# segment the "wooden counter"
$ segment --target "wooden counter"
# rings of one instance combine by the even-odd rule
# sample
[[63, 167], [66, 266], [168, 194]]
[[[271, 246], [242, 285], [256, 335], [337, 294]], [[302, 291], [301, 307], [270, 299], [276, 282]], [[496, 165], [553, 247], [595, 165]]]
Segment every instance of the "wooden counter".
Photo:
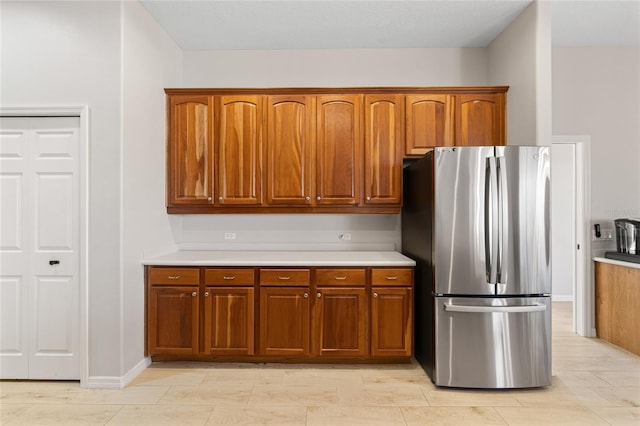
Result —
[[608, 259], [595, 258], [595, 282], [596, 304], [595, 308], [596, 330], [598, 337], [623, 348], [633, 353], [640, 355], [640, 265], [626, 262], [612, 261]]

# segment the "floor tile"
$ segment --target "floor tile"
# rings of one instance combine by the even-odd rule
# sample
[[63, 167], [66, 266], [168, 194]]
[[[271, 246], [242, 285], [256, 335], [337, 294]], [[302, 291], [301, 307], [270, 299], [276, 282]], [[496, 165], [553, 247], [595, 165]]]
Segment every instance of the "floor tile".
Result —
[[424, 406], [428, 405], [427, 401], [420, 387], [414, 384], [407, 384], [403, 385], [395, 384], [371, 384], [360, 387], [338, 386], [338, 393], [340, 401], [340, 405], [345, 406]]
[[148, 405], [136, 405], [134, 406], [124, 406], [106, 425], [111, 426], [121, 425], [144, 426], [169, 425], [181, 425], [188, 426], [205, 425], [213, 411], [213, 407], [205, 406], [168, 406]]
[[363, 384], [361, 369], [324, 369], [312, 368], [307, 370], [289, 370], [284, 373], [283, 385], [296, 386], [336, 386], [340, 384], [359, 386]]
[[146, 386], [160, 386], [183, 385], [197, 385], [202, 383], [206, 375], [205, 371], [199, 369], [192, 371], [181, 369], [168, 368], [164, 369], [156, 368], [151, 369], [147, 369], [144, 371], [129, 384], [129, 386], [145, 385]]
[[640, 387], [604, 387], [600, 388], [589, 388], [597, 394], [610, 402], [614, 406], [631, 406], [640, 407]]
[[640, 425], [640, 407], [595, 407], [590, 409], [606, 421], [612, 425], [623, 426], [636, 426]]
[[348, 407], [342, 406], [340, 407], [309, 407], [307, 417], [307, 426], [356, 426], [360, 425], [365, 426], [406, 426], [401, 409], [398, 407], [356, 406]]
[[50, 381], [51, 382], [29, 381], [0, 381], [0, 403], [4, 404], [9, 403], [22, 403], [43, 404], [56, 403], [60, 404], [69, 402], [76, 396], [83, 393], [83, 389], [81, 389], [78, 382]]
[[497, 407], [496, 410], [506, 421], [511, 426], [549, 426], [553, 425], [562, 426], [585, 426], [608, 425], [608, 423], [595, 413], [586, 408], [580, 407], [547, 407], [543, 409], [539, 407]]
[[640, 369], [636, 371], [631, 370], [623, 371], [597, 371], [593, 373], [596, 376], [606, 382], [610, 385], [613, 386], [636, 387], [640, 387]]
[[281, 405], [288, 406], [319, 406], [336, 405], [338, 402], [338, 394], [335, 386], [270, 386], [255, 386], [251, 395], [250, 401], [250, 405], [273, 406]]
[[254, 368], [250, 369], [212, 369], [207, 371], [202, 382], [203, 385], [219, 385], [246, 386], [269, 385], [278, 385], [282, 384], [286, 369]]
[[132, 386], [124, 389], [111, 389], [107, 390], [95, 389], [83, 389], [83, 391], [77, 394], [72, 398], [71, 403], [78, 404], [130, 404], [134, 405], [145, 404], [156, 404], [163, 396], [169, 388], [168, 386]]
[[159, 404], [168, 405], [206, 405], [210, 406], [221, 405], [247, 405], [253, 387], [247, 386], [218, 386], [214, 385], [186, 386], [179, 385], [177, 386], [172, 386], [166, 393], [159, 402]]
[[491, 406], [495, 407], [500, 406], [521, 406], [520, 402], [515, 397], [513, 391], [505, 391], [497, 390], [493, 391], [487, 390], [466, 390], [454, 389], [438, 388], [433, 391], [425, 391], [424, 394], [430, 406], [465, 406], [470, 407]]
[[104, 425], [120, 410], [121, 406], [117, 405], [86, 405], [64, 404], [40, 404], [36, 405], [31, 405], [24, 410], [17, 412], [9, 408], [8, 412], [5, 411], [4, 404], [1, 409], [1, 419], [3, 425]]
[[307, 408], [303, 406], [296, 406], [292, 407], [284, 406], [279, 406], [273, 407], [266, 406], [262, 407], [215, 407], [206, 425], [229, 425], [238, 426], [253, 425], [296, 426], [305, 425], [307, 412]]
[[503, 425], [507, 424], [502, 417], [493, 407], [403, 407], [402, 410], [407, 426], [421, 426], [425, 425], [436, 426], [455, 426], [472, 425], [476, 426]]

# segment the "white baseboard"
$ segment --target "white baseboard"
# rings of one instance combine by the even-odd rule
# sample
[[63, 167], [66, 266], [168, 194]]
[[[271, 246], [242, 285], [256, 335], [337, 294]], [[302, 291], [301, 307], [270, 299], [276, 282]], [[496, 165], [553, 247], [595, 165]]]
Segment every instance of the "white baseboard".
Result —
[[122, 376], [89, 376], [87, 382], [82, 386], [86, 388], [97, 389], [122, 389], [127, 385], [151, 364], [151, 357], [145, 357], [137, 364]]
[[552, 295], [552, 302], [574, 302], [574, 297], [571, 295]]

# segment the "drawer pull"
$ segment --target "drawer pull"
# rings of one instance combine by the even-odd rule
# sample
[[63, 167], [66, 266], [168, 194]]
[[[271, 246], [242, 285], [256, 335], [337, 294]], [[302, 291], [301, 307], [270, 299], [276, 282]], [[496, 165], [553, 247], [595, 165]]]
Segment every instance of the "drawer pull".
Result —
[[204, 295], [206, 297], [210, 296], [209, 295], [209, 292], [205, 292]]
[[236, 277], [234, 276], [224, 276], [223, 279], [226, 280], [235, 280]]
[[378, 297], [378, 293], [376, 292], [374, 292], [373, 295], [374, 298], [377, 298]]
[[192, 296], [194, 297], [197, 296], [197, 292], [192, 292]]
[[322, 294], [319, 292], [317, 292], [316, 296], [318, 297], [316, 298], [321, 298]]
[[309, 296], [309, 294], [305, 292], [303, 295], [304, 298], [308, 298]]
[[343, 281], [347, 279], [347, 277], [345, 276], [335, 276], [335, 278], [334, 276], [335, 280]]
[[173, 276], [168, 276], [167, 278], [170, 280], [176, 280], [181, 278], [181, 276], [180, 275], [177, 275]]
[[289, 276], [279, 276], [278, 279], [281, 280], [285, 280], [283, 281], [289, 280], [292, 278]]
[[397, 280], [398, 277], [396, 276], [386, 276], [386, 279], [389, 280]]

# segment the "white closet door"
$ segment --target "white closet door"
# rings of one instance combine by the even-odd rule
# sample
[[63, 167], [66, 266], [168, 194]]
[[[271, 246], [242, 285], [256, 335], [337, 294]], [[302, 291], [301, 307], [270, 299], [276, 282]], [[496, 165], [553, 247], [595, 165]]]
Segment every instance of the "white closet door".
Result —
[[0, 118], [0, 193], [2, 233], [0, 237], [0, 308], [0, 378], [53, 379], [79, 379], [80, 366], [79, 347], [79, 147], [79, 117], [8, 118]]

